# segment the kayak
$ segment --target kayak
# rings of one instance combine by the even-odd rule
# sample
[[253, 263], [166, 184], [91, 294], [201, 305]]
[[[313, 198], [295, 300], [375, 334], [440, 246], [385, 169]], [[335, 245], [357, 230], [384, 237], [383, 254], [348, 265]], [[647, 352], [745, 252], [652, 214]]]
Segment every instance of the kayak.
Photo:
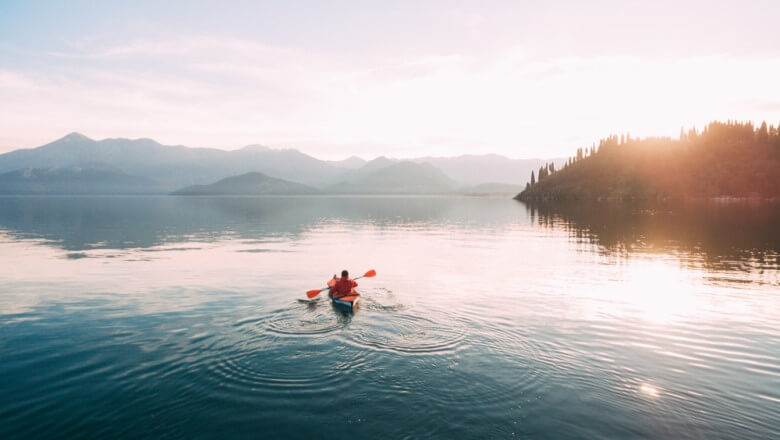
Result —
[[359, 298], [361, 298], [357, 295], [349, 295], [342, 297], [338, 298], [334, 298], [330, 296], [333, 304], [350, 310], [354, 310], [358, 308]]
[[332, 288], [329, 290], [329, 296], [333, 304], [337, 306], [345, 308], [349, 310], [354, 310], [358, 308], [359, 299], [360, 297], [358, 292], [353, 289], [350, 295], [335, 298], [331, 295], [334, 293], [332, 289], [335, 284], [335, 278], [327, 282], [327, 285]]

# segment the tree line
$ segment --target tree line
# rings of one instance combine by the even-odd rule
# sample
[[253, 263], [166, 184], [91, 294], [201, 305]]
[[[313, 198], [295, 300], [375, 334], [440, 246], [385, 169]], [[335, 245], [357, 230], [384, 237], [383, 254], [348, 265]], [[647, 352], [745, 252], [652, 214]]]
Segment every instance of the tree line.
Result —
[[578, 148], [559, 170], [554, 163], [548, 163], [532, 173], [523, 193], [554, 196], [572, 193], [630, 194], [644, 196], [649, 194], [674, 193], [721, 195], [775, 194], [780, 188], [771, 188], [780, 181], [780, 127], [763, 122], [756, 128], [752, 122], [729, 121], [723, 122], [710, 122], [702, 130], [681, 128], [679, 138], [634, 138], [629, 133], [611, 135], [590, 146]]

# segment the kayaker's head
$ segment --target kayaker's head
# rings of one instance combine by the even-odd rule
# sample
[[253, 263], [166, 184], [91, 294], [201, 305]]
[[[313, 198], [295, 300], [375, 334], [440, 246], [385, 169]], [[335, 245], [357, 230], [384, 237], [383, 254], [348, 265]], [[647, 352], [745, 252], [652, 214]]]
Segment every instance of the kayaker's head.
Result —
[[348, 278], [349, 275], [347, 270], [343, 270], [341, 273], [341, 278]]

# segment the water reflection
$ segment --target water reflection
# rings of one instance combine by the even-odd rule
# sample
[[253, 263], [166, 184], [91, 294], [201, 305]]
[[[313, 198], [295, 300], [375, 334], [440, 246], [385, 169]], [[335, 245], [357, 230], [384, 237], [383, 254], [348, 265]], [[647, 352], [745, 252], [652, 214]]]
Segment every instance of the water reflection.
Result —
[[[85, 197], [0, 197], [0, 228], [17, 238], [44, 239], [50, 244], [68, 250], [147, 248], [169, 243], [193, 241], [212, 241], [228, 238], [250, 239], [262, 236], [264, 241], [294, 237], [321, 224], [337, 225], [370, 224], [379, 227], [425, 227], [431, 225], [462, 224], [488, 225], [516, 220], [518, 211], [512, 203], [497, 204], [495, 200], [465, 198], [457, 201], [444, 197], [178, 197], [170, 196], [148, 197]], [[83, 254], [74, 251], [69, 258], [83, 258]]]
[[567, 231], [572, 239], [596, 244], [608, 255], [627, 256], [633, 253], [664, 253], [678, 255], [688, 264], [703, 265], [712, 269], [750, 272], [766, 270], [778, 270], [780, 264], [780, 204], [723, 203], [711, 202], [653, 206], [607, 203], [583, 203], [530, 204], [525, 207], [534, 222], [543, 227], [561, 228]]
[[[460, 198], [320, 198], [37, 197], [0, 199], [0, 378], [0, 438], [69, 436], [136, 437], [268, 437], [401, 438], [507, 438], [512, 436], [566, 438], [776, 438], [780, 344], [776, 215], [747, 210], [651, 210], [628, 207], [526, 207], [513, 201]], [[322, 295], [310, 302], [304, 295], [344, 267], [357, 272], [375, 267], [380, 275], [360, 285], [362, 304], [357, 313], [343, 313]]]

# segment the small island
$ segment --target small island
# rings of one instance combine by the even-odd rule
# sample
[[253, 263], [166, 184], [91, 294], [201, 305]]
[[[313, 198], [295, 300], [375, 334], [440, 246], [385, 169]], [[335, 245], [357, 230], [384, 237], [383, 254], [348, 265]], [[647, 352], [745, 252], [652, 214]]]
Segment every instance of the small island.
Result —
[[679, 139], [665, 138], [634, 139], [628, 134], [611, 136], [590, 147], [578, 149], [576, 156], [569, 158], [559, 170], [552, 163], [541, 167], [536, 174], [532, 172], [526, 188], [514, 198], [525, 202], [573, 200], [650, 201], [724, 198], [779, 200], [780, 196], [780, 129], [765, 122], [756, 129], [751, 122], [728, 122], [710, 122], [700, 133], [697, 129], [681, 130]]
[[319, 191], [309, 186], [302, 184], [268, 176], [259, 172], [250, 172], [244, 174], [225, 178], [211, 184], [205, 185], [195, 185], [183, 188], [171, 194], [175, 195], [293, 195], [314, 194]]

